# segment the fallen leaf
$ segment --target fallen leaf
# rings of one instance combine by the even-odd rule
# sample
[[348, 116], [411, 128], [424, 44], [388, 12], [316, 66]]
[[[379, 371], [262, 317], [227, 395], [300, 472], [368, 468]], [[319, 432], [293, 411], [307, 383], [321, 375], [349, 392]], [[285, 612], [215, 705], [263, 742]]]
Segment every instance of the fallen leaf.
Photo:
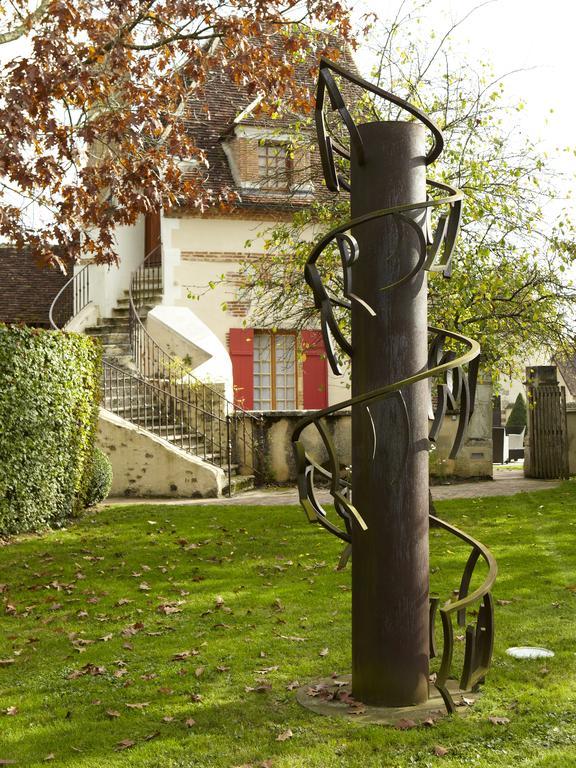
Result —
[[13, 760], [4, 759], [0, 759], [0, 766], [9, 765], [13, 765], [17, 763], [17, 761]]
[[19, 708], [15, 706], [10, 706], [4, 710], [4, 713], [9, 716], [14, 716], [18, 714], [19, 712]]
[[491, 716], [487, 718], [489, 722], [496, 725], [504, 725], [510, 723], [510, 719], [506, 717]]
[[295, 680], [288, 684], [286, 687], [287, 690], [293, 690], [300, 687], [300, 685], [299, 681]]
[[143, 582], [139, 584], [139, 590], [142, 591], [150, 591], [151, 587], [145, 582]]
[[540, 675], [545, 676], [549, 674], [549, 669], [545, 666], [538, 670]]
[[196, 721], [192, 718], [187, 718], [184, 722], [185, 726], [189, 728], [193, 727], [196, 723]]
[[189, 650], [177, 653], [172, 656], [172, 660], [180, 661], [185, 660], [192, 656], [196, 656], [200, 653], [196, 650]]
[[512, 604], [513, 601], [511, 600], [500, 599], [496, 600], [497, 605], [502, 606], [506, 606]]
[[287, 740], [293, 737], [293, 732], [289, 729], [286, 730], [281, 733], [276, 737], [276, 741], [278, 741], [282, 742]]
[[150, 741], [160, 735], [160, 731], [155, 731], [155, 732], [148, 734], [143, 737], [145, 742], [146, 741]]
[[163, 722], [164, 722], [168, 723], [173, 721], [174, 720], [173, 716], [165, 716], [162, 718]]
[[201, 676], [204, 672], [205, 668], [201, 666], [195, 669], [195, 675], [197, 678]]
[[196, 702], [201, 702], [202, 700], [202, 695], [198, 693], [195, 693], [191, 694], [191, 701]]
[[99, 640], [103, 642], [107, 642], [113, 638], [113, 633], [109, 633], [99, 638]]
[[148, 706], [150, 702], [139, 702], [137, 703], [127, 703], [124, 705], [128, 708], [141, 710]]
[[449, 749], [441, 745], [435, 745], [433, 749], [433, 753], [437, 756], [442, 757], [449, 753]]
[[134, 741], [130, 739], [124, 739], [116, 744], [116, 748], [115, 746], [116, 751], [122, 751], [129, 748], [133, 747], [135, 745], [135, 741]]
[[329, 651], [330, 650], [326, 647], [319, 651], [319, 656], [324, 657], [328, 655]]
[[50, 753], [42, 760], [47, 761], [51, 761], [55, 759], [55, 755], [54, 753]]
[[435, 720], [431, 717], [427, 717], [422, 723], [423, 726], [428, 727], [434, 727], [435, 725]]
[[402, 718], [395, 723], [395, 728], [399, 730], [407, 730], [412, 728], [417, 727], [417, 723], [413, 719]]
[[15, 659], [13, 658], [9, 658], [7, 659], [0, 659], [0, 666], [7, 666], [15, 663]]
[[259, 685], [255, 686], [245, 686], [245, 692], [254, 692], [263, 693], [268, 691], [272, 689], [272, 685], [266, 681], [262, 681]]
[[119, 718], [120, 716], [120, 712], [115, 710], [106, 710], [106, 715], [113, 719], [115, 718]]
[[228, 666], [220, 665], [216, 667], [216, 670], [221, 673], [226, 672], [230, 670], [230, 667]]
[[220, 608], [224, 605], [224, 601], [223, 597], [219, 595], [218, 597], [217, 595], [215, 602], [215, 606], [216, 608]]
[[121, 598], [116, 602], [115, 606], [119, 607], [125, 605], [132, 603], [132, 600], [125, 598]]

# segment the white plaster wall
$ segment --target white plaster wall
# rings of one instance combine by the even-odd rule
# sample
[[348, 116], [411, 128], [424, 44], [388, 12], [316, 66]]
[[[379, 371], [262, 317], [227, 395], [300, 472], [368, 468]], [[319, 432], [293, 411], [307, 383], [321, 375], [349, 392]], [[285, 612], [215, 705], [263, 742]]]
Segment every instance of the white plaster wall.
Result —
[[213, 383], [224, 384], [226, 399], [233, 400], [233, 377], [232, 364], [227, 349], [214, 332], [187, 307], [171, 307], [163, 304], [154, 308], [147, 316], [146, 325], [148, 331], [161, 347], [172, 356], [180, 358], [189, 358], [194, 377], [208, 384]]
[[223, 470], [200, 460], [146, 432], [109, 411], [100, 408], [97, 438], [97, 443], [110, 459], [113, 471], [113, 479], [110, 496], [198, 498], [213, 498], [221, 495], [226, 479]]
[[118, 266], [90, 265], [90, 293], [92, 301], [99, 311], [101, 317], [111, 317], [112, 309], [116, 304], [117, 299], [124, 296], [124, 290], [128, 290], [131, 274], [142, 262], [144, 258], [144, 218], [140, 217], [137, 223], [132, 226], [120, 226], [115, 229], [116, 251], [119, 260]]
[[97, 324], [99, 317], [99, 308], [93, 301], [85, 307], [67, 323], [65, 327], [66, 331], [73, 332], [82, 333], [86, 327], [93, 326]]

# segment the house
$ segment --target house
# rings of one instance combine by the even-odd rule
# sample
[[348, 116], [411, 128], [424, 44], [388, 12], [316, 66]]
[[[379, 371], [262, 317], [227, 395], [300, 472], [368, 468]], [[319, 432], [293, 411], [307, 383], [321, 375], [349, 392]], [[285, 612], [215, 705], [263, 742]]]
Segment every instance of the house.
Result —
[[[237, 199], [228, 209], [214, 208], [203, 211], [183, 206], [150, 213], [133, 226], [117, 229], [118, 267], [80, 265], [53, 308], [59, 327], [86, 332], [100, 339], [104, 346], [104, 375], [99, 440], [114, 468], [113, 495], [214, 496], [250, 485], [255, 477], [287, 482], [293, 475], [290, 435], [301, 410], [318, 409], [349, 398], [347, 377], [336, 377], [328, 367], [318, 327], [296, 331], [287, 324], [278, 328], [259, 327], [239, 286], [241, 264], [248, 259], [265, 259], [265, 232], [273, 223], [290, 220], [293, 214], [326, 193], [312, 146], [291, 147], [290, 116], [273, 119], [260, 109], [263, 97], [248, 94], [215, 71], [206, 87], [206, 100], [186, 104], [185, 118], [192, 135], [207, 154], [207, 169], [190, 164], [187, 172], [204, 174], [204, 183], [217, 194], [232, 189]], [[468, 442], [457, 462], [443, 460], [443, 446], [449, 446], [457, 416], [447, 416], [446, 435], [432, 459], [440, 474], [491, 475], [490, 383], [479, 384], [478, 403]], [[350, 413], [331, 416], [328, 426], [343, 455], [349, 455]], [[302, 62], [296, 74], [309, 89], [314, 87], [309, 62]]]

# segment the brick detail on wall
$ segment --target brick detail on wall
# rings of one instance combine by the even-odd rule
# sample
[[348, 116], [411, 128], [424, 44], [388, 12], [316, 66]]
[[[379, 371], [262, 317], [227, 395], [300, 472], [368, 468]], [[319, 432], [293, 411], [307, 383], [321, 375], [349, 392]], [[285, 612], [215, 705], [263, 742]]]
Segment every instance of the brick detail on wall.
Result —
[[227, 301], [226, 304], [226, 310], [229, 315], [236, 317], [245, 317], [248, 315], [250, 308], [250, 303], [246, 301]]
[[257, 260], [263, 258], [264, 254], [253, 253], [227, 252], [208, 252], [186, 251], [181, 251], [181, 261], [227, 262], [231, 262], [236, 263], [242, 260]]
[[56, 295], [72, 275], [64, 275], [59, 269], [50, 267], [39, 267], [28, 250], [21, 250], [8, 246], [0, 246], [0, 321], [6, 323], [23, 323], [36, 326], [49, 327], [49, 308]]

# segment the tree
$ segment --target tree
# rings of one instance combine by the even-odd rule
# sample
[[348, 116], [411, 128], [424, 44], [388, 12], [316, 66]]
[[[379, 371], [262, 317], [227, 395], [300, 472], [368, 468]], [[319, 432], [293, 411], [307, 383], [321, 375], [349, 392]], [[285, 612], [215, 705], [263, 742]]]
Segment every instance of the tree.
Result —
[[516, 399], [506, 425], [508, 427], [526, 427], [527, 423], [527, 416], [526, 403], [522, 393], [519, 393]]
[[81, 250], [96, 262], [114, 262], [114, 227], [134, 223], [139, 214], [183, 201], [200, 209], [208, 204], [228, 204], [234, 196], [224, 194], [216, 200], [202, 184], [201, 177], [182, 173], [180, 161], [204, 164], [203, 150], [186, 132], [184, 114], [187, 97], [200, 95], [208, 73], [216, 62], [249, 93], [266, 92], [269, 104], [281, 96], [304, 112], [311, 107], [311, 94], [294, 90], [293, 65], [313, 46], [335, 55], [319, 28], [338, 30], [341, 41], [352, 38], [345, 4], [328, 0], [205, 0], [40, 0], [32, 10], [30, 0], [15, 0], [0, 4], [0, 49], [3, 53], [0, 104], [0, 234], [17, 246], [31, 245], [44, 262], [61, 261], [54, 247], [59, 246], [74, 260]]
[[[439, 125], [445, 135], [446, 149], [432, 171], [433, 178], [463, 189], [465, 196], [463, 221], [450, 281], [435, 273], [429, 277], [430, 324], [461, 332], [478, 340], [483, 350], [483, 365], [492, 374], [512, 373], [524, 353], [542, 347], [554, 352], [572, 343], [576, 290], [566, 275], [575, 257], [572, 223], [561, 213], [553, 230], [546, 223], [543, 207], [557, 196], [558, 178], [548, 169], [546, 158], [534, 140], [518, 132], [513, 120], [524, 104], [509, 104], [506, 99], [502, 78], [495, 78], [486, 63], [473, 67], [450, 51], [450, 35], [460, 21], [439, 38], [417, 32], [417, 11], [410, 11], [388, 22], [382, 36], [372, 43], [377, 63], [371, 75], [374, 82], [419, 106]], [[253, 299], [255, 324], [302, 326], [318, 320], [302, 275], [303, 266], [310, 250], [310, 231], [323, 233], [350, 217], [348, 202], [342, 195], [327, 201], [319, 201], [287, 223], [282, 222], [267, 232], [267, 251], [264, 263], [245, 263], [242, 268], [246, 294]], [[356, 120], [397, 119], [395, 107], [384, 108], [371, 98], [358, 102]], [[323, 257], [324, 279], [337, 295], [342, 295], [339, 256], [335, 251], [332, 259]], [[341, 314], [342, 329], [347, 330], [348, 315]]]

